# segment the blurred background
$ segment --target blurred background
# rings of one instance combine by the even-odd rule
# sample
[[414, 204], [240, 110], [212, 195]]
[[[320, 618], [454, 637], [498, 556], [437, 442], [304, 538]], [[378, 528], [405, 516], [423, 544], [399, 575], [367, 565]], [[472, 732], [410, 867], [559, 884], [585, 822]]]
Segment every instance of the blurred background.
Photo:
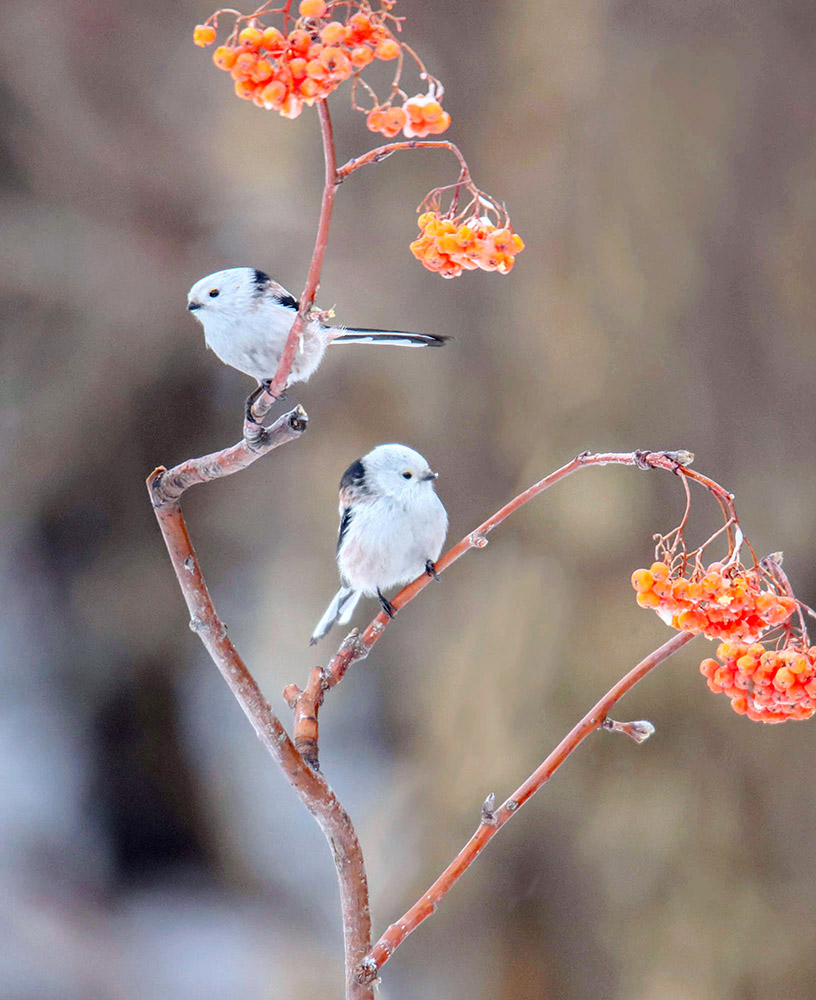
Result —
[[[323, 172], [316, 114], [290, 122], [234, 99], [229, 82], [192, 43], [192, 27], [212, 11], [203, 3], [33, 0], [4, 4], [0, 114], [3, 473], [0, 644], [0, 996], [5, 1000], [204, 1000], [340, 996], [342, 944], [334, 871], [321, 833], [271, 763], [193, 634], [143, 484], [150, 469], [234, 443], [251, 380], [219, 364], [184, 305], [189, 285], [223, 266], [257, 265], [299, 294], [312, 250]], [[559, 0], [538, 4], [400, 1], [407, 38], [447, 86], [445, 103], [477, 184], [505, 202], [527, 246], [510, 277], [475, 272], [445, 283], [410, 257], [416, 206], [429, 188], [455, 180], [455, 162], [443, 153], [408, 153], [358, 173], [340, 188], [319, 298], [342, 322], [453, 335], [445, 352], [333, 351], [312, 381], [289, 394], [312, 418], [307, 436], [231, 478], [188, 493], [184, 511], [219, 612], [274, 708], [290, 723], [280, 690], [332, 654], [341, 634], [310, 651], [307, 637], [335, 590], [336, 488], [345, 467], [376, 444], [397, 439], [418, 448], [438, 470], [454, 542], [517, 492], [584, 449], [691, 448], [701, 469], [736, 492], [743, 525], [760, 553], [781, 549], [798, 594], [813, 605], [816, 186], [816, 7], [808, 0], [769, 5], [763, 0]], [[590, 740], [512, 823], [384, 971], [383, 999], [752, 1000], [816, 997], [815, 724], [753, 725], [708, 691], [697, 664], [712, 648], [699, 638], [627, 697], [618, 716], [651, 719], [658, 732], [644, 748], [605, 733]], [[637, 609], [628, 575], [652, 559], [652, 534], [678, 522], [683, 498], [674, 476], [614, 468], [584, 471], [526, 507], [417, 600], [329, 700], [322, 716], [323, 769], [354, 818], [367, 859], [377, 935], [423, 892], [473, 831], [487, 792], [503, 800], [621, 673], [670, 635], [655, 615]], [[341, 89], [331, 100], [341, 161], [377, 144]], [[693, 528], [698, 543], [718, 524], [715, 505], [700, 493]]]

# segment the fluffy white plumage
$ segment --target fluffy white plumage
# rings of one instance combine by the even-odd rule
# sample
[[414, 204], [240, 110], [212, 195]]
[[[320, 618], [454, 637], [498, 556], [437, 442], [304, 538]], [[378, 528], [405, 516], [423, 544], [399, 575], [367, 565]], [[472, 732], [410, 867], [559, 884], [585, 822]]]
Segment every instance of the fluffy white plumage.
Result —
[[340, 528], [337, 547], [337, 561], [342, 585], [315, 629], [310, 642], [315, 643], [327, 633], [335, 622], [347, 625], [361, 596], [376, 596], [389, 615], [393, 610], [381, 591], [408, 583], [425, 571], [431, 572], [442, 548], [447, 531], [447, 512], [433, 487], [437, 476], [418, 452], [402, 444], [384, 444], [374, 449], [347, 469], [340, 483]]
[[[203, 325], [206, 343], [223, 362], [261, 381], [274, 376], [298, 307], [298, 301], [280, 285], [262, 271], [247, 267], [239, 267], [216, 272], [197, 281], [189, 291], [187, 307]], [[320, 364], [327, 346], [332, 343], [370, 343], [409, 346], [441, 346], [446, 338], [432, 335], [373, 330], [351, 330], [323, 324], [316, 318], [306, 322], [288, 382], [306, 381]]]

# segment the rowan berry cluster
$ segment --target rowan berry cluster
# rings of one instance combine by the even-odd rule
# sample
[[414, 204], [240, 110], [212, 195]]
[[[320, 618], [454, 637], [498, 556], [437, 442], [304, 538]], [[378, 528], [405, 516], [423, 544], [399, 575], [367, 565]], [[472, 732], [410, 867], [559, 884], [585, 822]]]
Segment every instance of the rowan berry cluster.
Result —
[[718, 659], [707, 658], [700, 664], [700, 671], [706, 677], [710, 691], [727, 694], [734, 710], [754, 721], [770, 723], [808, 719], [816, 713], [816, 647], [808, 647], [798, 639], [793, 639], [782, 649], [770, 649], [761, 643], [748, 644], [730, 640], [720, 643], [716, 653]]
[[366, 121], [368, 129], [391, 138], [395, 137], [401, 130], [407, 138], [422, 138], [443, 133], [449, 127], [451, 120], [449, 113], [442, 108], [440, 101], [432, 90], [427, 95], [417, 95], [406, 100], [402, 107], [390, 106], [378, 106], [368, 113]]
[[679, 630], [705, 634], [709, 637], [753, 642], [770, 628], [783, 624], [789, 619], [796, 606], [794, 599], [778, 592], [772, 579], [762, 576], [758, 570], [715, 562], [704, 568], [695, 563], [688, 578], [681, 567], [673, 568], [665, 562], [655, 562], [647, 569], [638, 569], [632, 575], [632, 585], [636, 591], [638, 606], [655, 610], [666, 623]]
[[[304, 108], [324, 99], [350, 77], [355, 77], [374, 60], [398, 61], [390, 99], [382, 105], [368, 84], [365, 88], [375, 100], [375, 107], [367, 113], [367, 124], [370, 130], [392, 137], [402, 131], [409, 138], [440, 134], [450, 125], [450, 116], [441, 106], [442, 87], [427, 71], [415, 53], [397, 40], [393, 31], [400, 31], [400, 22], [390, 12], [395, 0], [381, 0], [380, 10], [374, 10], [367, 0], [345, 0], [341, 3], [319, 0], [300, 0], [297, 19], [290, 18], [289, 5], [273, 12], [262, 6], [254, 15], [238, 16], [233, 32], [213, 54], [214, 64], [232, 76], [237, 96], [267, 110], [275, 110], [288, 119], [297, 117]], [[428, 93], [409, 98], [398, 86], [405, 50], [416, 60], [422, 78], [429, 81]], [[216, 42], [218, 13], [194, 29], [194, 43], [202, 48]], [[271, 13], [283, 14], [282, 28], [263, 25], [259, 17]], [[332, 8], [341, 8], [346, 20], [328, 20]], [[399, 95], [405, 102], [400, 108], [393, 103]]]
[[479, 269], [507, 274], [513, 267], [515, 255], [525, 248], [523, 241], [509, 226], [509, 219], [505, 226], [498, 227], [489, 218], [473, 214], [459, 219], [432, 210], [424, 212], [417, 218], [421, 235], [410, 244], [411, 253], [428, 269], [437, 272], [443, 277], [450, 278], [460, 275], [462, 271]]

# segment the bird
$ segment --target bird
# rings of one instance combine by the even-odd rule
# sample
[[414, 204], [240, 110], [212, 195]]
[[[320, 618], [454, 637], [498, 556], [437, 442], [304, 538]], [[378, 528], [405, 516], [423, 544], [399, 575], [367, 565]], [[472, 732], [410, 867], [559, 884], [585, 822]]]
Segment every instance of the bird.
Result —
[[350, 465], [340, 480], [339, 497], [340, 522], [336, 553], [341, 586], [315, 628], [310, 641], [311, 646], [327, 634], [336, 621], [343, 626], [349, 622], [361, 597], [377, 597], [383, 611], [392, 619], [396, 611], [382, 591], [406, 584], [425, 572], [436, 579], [435, 565], [447, 534], [448, 518], [446, 510], [434, 488], [438, 473], [432, 471], [424, 457], [412, 448], [397, 443], [381, 444]]
[[[263, 271], [249, 267], [237, 267], [216, 272], [197, 281], [188, 292], [187, 308], [203, 325], [206, 343], [224, 363], [255, 378], [261, 386], [269, 382], [276, 372], [287, 338], [299, 308], [299, 301]], [[329, 344], [383, 344], [415, 347], [442, 346], [448, 338], [443, 336], [393, 331], [353, 329], [329, 325], [321, 321], [329, 315], [315, 311], [305, 321], [298, 350], [288, 379], [290, 383], [307, 380], [318, 367]]]

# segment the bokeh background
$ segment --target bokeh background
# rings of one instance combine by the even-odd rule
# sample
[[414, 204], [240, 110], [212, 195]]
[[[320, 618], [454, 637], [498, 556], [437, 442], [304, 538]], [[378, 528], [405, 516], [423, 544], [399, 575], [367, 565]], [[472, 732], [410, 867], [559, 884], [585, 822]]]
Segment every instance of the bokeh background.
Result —
[[[193, 634], [143, 487], [149, 470], [235, 442], [250, 380], [220, 365], [184, 308], [186, 288], [205, 273], [242, 263], [264, 268], [297, 294], [304, 282], [318, 211], [323, 166], [315, 114], [290, 122], [237, 101], [190, 32], [211, 10], [203, 3], [31, 0], [4, 4], [0, 114], [3, 475], [0, 642], [0, 996], [6, 1000], [205, 1000], [340, 996], [342, 947], [334, 873], [320, 832], [279, 776]], [[336, 483], [349, 462], [381, 441], [406, 441], [432, 461], [455, 540], [522, 488], [582, 450], [683, 447], [736, 494], [743, 523], [760, 553], [781, 549], [800, 597], [816, 603], [813, 555], [816, 260], [816, 8], [810, 1], [580, 0], [525, 3], [401, 0], [407, 36], [447, 85], [446, 103], [478, 184], [506, 202], [527, 246], [509, 278], [475, 272], [446, 283], [413, 262], [414, 208], [429, 188], [456, 178], [446, 154], [410, 153], [360, 172], [340, 188], [319, 299], [346, 323], [453, 334], [445, 352], [338, 350], [309, 384], [289, 394], [311, 414], [309, 434], [237, 476], [188, 493], [184, 510], [218, 608], [273, 706], [288, 717], [279, 692], [335, 647], [308, 648], [310, 630], [335, 590]], [[384, 971], [383, 999], [748, 1000], [816, 997], [815, 724], [753, 725], [708, 691], [696, 667], [710, 649], [700, 638], [625, 699], [620, 716], [651, 719], [658, 732], [644, 748], [605, 734], [592, 739], [507, 829]], [[369, 866], [375, 928], [379, 933], [426, 888], [474, 829], [486, 793], [504, 798], [616, 678], [669, 635], [658, 618], [636, 608], [628, 575], [651, 558], [651, 534], [677, 523], [682, 495], [673, 476], [613, 468], [583, 472], [524, 509], [413, 604], [366, 662], [356, 665], [323, 711], [324, 772], [354, 816]], [[332, 98], [341, 161], [375, 144], [343, 91]], [[697, 496], [697, 541], [717, 523], [714, 503]]]

